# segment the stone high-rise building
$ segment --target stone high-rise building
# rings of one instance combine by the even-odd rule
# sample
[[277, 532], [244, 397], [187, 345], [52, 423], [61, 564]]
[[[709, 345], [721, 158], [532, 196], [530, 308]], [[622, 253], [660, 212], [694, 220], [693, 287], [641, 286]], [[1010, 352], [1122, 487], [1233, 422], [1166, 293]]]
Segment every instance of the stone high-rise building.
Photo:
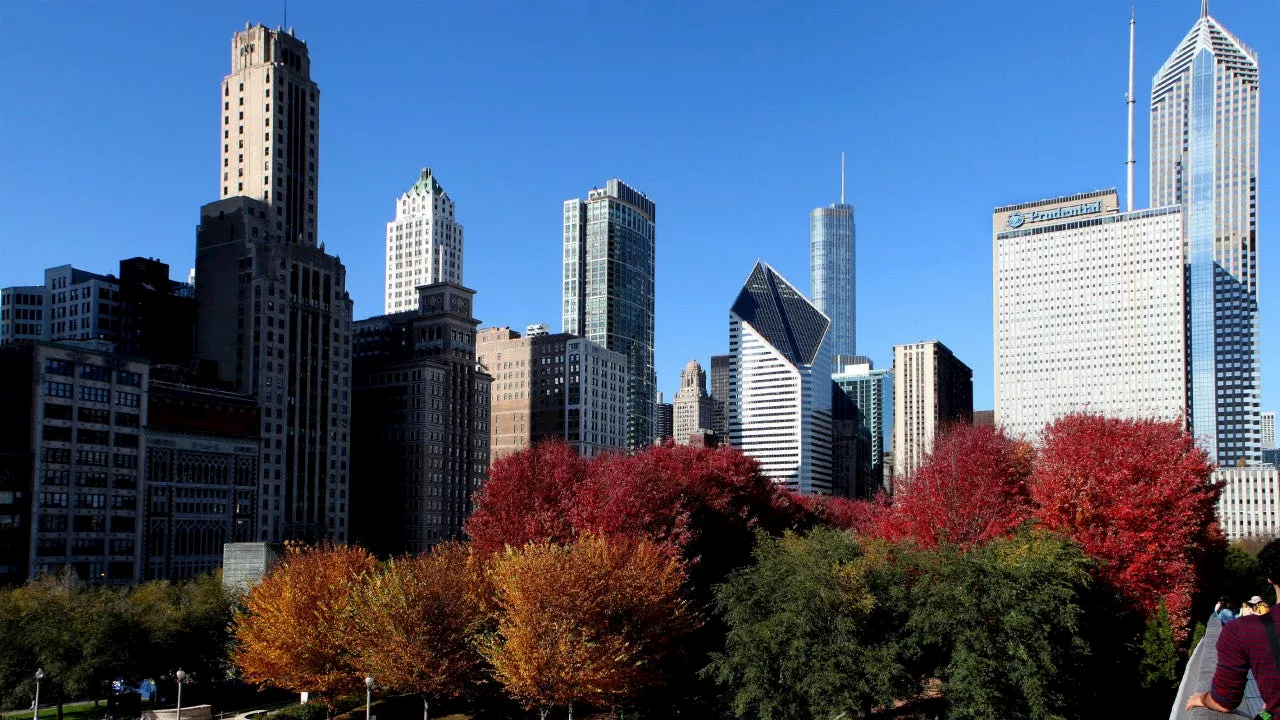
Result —
[[455, 205], [429, 168], [424, 168], [416, 182], [396, 200], [396, 217], [386, 224], [386, 271], [384, 312], [388, 314], [416, 309], [418, 300], [417, 287], [444, 282], [461, 285], [463, 281], [463, 227], [455, 220]]
[[309, 55], [305, 42], [280, 29], [272, 30], [264, 26], [247, 24], [244, 30], [236, 32], [231, 43], [231, 72], [224, 79], [221, 90], [221, 199], [244, 196], [266, 203], [270, 213], [266, 230], [286, 243], [315, 247], [318, 236], [317, 206], [319, 147], [319, 88], [311, 78]]
[[626, 447], [627, 378], [625, 356], [568, 333], [546, 334], [542, 325], [531, 325], [532, 333], [522, 336], [508, 327], [488, 328], [479, 331], [477, 348], [478, 362], [493, 378], [491, 406], [493, 414], [491, 441], [495, 460], [546, 439], [561, 438], [584, 457]]
[[477, 365], [476, 328], [479, 322], [472, 314], [474, 292], [451, 282], [421, 286], [414, 310], [370, 318], [356, 323], [354, 349], [353, 482], [351, 523], [354, 540], [383, 556], [422, 552], [439, 542], [461, 539], [463, 523], [472, 510], [472, 496], [486, 480], [490, 461], [490, 375]]
[[352, 302], [345, 288], [345, 267], [317, 241], [318, 88], [311, 79], [306, 45], [288, 33], [251, 25], [232, 39], [232, 72], [222, 82], [222, 200], [202, 206], [196, 253], [197, 352], [202, 359], [216, 362], [219, 378], [237, 392], [255, 395], [261, 407], [261, 449], [257, 540], [330, 538], [342, 543], [348, 540]]
[[896, 476], [907, 478], [918, 468], [931, 450], [935, 438], [951, 424], [967, 424], [972, 422], [973, 406], [972, 370], [956, 358], [946, 346], [936, 340], [896, 346], [894, 348], [893, 387], [894, 400], [892, 449]]
[[692, 436], [705, 434], [711, 431], [713, 416], [713, 403], [706, 390], [706, 374], [697, 360], [690, 360], [681, 373], [681, 387], [674, 398], [673, 407], [673, 436], [677, 444], [690, 444]]
[[1261, 462], [1258, 284], [1259, 103], [1260, 84], [1258, 55], [1209, 14], [1206, 0], [1197, 21], [1152, 79], [1150, 125], [1150, 200], [1152, 207], [1181, 206], [1186, 272], [1187, 412], [1191, 433], [1219, 466]]
[[591, 190], [586, 201], [575, 199], [565, 201], [563, 211], [563, 269], [562, 332], [583, 337], [602, 347], [621, 353], [626, 358], [629, 381], [627, 415], [629, 448], [639, 449], [650, 445], [654, 439], [655, 389], [654, 355], [655, 317], [655, 251], [656, 205], [648, 197], [619, 180], [611, 178], [604, 187]]

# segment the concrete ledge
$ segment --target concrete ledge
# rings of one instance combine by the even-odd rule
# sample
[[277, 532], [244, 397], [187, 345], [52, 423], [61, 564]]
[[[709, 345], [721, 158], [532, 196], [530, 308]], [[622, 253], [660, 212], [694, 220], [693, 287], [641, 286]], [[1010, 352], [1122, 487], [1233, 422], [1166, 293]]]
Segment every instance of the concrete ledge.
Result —
[[1220, 713], [1201, 707], [1195, 708], [1189, 712], [1184, 709], [1187, 701], [1192, 695], [1209, 690], [1217, 662], [1216, 645], [1222, 626], [1220, 620], [1213, 616], [1207, 624], [1205, 636], [1193, 651], [1180, 684], [1170, 716], [1170, 720], [1235, 720], [1241, 717], [1252, 718], [1264, 707], [1254, 677], [1250, 674], [1242, 703], [1231, 713]]
[[[206, 704], [181, 708], [181, 720], [212, 720], [212, 706]], [[141, 720], [178, 720], [177, 709], [150, 710], [142, 713]]]

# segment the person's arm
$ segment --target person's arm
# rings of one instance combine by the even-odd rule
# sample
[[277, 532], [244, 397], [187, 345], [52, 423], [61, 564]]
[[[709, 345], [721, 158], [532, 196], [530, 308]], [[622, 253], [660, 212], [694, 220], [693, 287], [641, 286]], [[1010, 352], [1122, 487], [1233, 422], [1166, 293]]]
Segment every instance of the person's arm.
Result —
[[1233, 622], [1223, 626], [1216, 644], [1217, 656], [1217, 664], [1212, 681], [1210, 691], [1192, 696], [1187, 705], [1187, 709], [1200, 705], [1221, 712], [1229, 712], [1238, 706], [1242, 699], [1247, 681], [1250, 664], [1241, 634], [1242, 630], [1242, 622]]

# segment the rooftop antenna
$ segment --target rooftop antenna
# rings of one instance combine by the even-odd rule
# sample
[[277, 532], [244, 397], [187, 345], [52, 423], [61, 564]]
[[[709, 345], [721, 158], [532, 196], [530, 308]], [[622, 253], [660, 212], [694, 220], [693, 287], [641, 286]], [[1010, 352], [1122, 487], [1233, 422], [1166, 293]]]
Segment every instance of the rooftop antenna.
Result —
[[286, 28], [288, 27], [287, 18], [287, 0], [282, 0], [283, 8], [282, 27]]
[[845, 154], [842, 150], [841, 157], [841, 195], [840, 204], [845, 204]]
[[1127, 187], [1126, 204], [1128, 213], [1133, 211], [1135, 154], [1134, 149], [1134, 111], [1135, 107], [1134, 86], [1134, 59], [1135, 37], [1135, 10], [1131, 6], [1130, 31], [1129, 66], [1127, 101], [1128, 127], [1128, 149], [1126, 165]]

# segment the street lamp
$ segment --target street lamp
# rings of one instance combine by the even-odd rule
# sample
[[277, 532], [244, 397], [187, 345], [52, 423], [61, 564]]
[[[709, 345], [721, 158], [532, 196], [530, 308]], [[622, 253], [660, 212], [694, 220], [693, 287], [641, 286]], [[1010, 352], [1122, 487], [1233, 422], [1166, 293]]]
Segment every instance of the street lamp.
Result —
[[34, 676], [36, 681], [35, 698], [33, 706], [33, 720], [38, 720], [39, 704], [39, 692], [40, 682], [45, 675], [44, 671], [38, 668]]
[[366, 687], [366, 720], [371, 720], [371, 692], [375, 682], [373, 676], [367, 676], [364, 680]]
[[175, 676], [177, 680], [177, 697], [176, 720], [181, 720], [181, 704], [182, 684], [187, 675], [183, 670], [180, 669], [176, 671]]

